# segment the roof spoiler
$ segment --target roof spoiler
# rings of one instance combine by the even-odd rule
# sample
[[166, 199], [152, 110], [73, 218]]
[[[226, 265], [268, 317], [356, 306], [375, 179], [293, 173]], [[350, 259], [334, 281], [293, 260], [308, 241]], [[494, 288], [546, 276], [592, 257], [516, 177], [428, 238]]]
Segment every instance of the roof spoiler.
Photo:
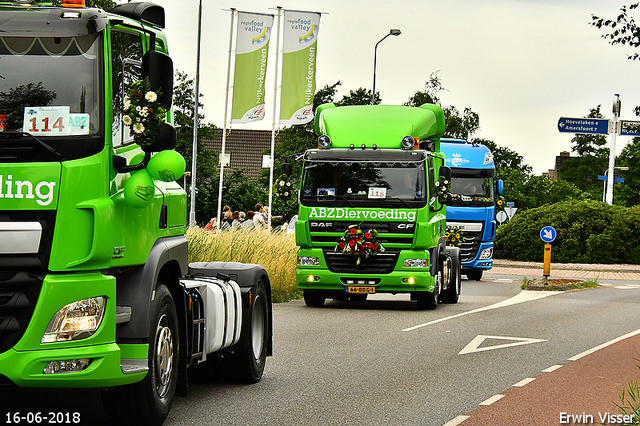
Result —
[[129, 3], [119, 4], [111, 8], [104, 9], [105, 11], [134, 19], [161, 29], [165, 28], [165, 12], [163, 7], [153, 3], [147, 2], [140, 2], [138, 3]]

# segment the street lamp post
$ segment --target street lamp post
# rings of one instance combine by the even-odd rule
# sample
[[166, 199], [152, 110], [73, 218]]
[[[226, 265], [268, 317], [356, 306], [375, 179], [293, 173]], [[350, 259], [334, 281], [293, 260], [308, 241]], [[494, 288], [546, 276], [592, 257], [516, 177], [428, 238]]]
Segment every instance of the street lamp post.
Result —
[[371, 104], [373, 105], [375, 104], [376, 90], [375, 92], [376, 78], [376, 65], [377, 49], [378, 45], [390, 35], [397, 36], [401, 34], [401, 31], [398, 29], [391, 29], [388, 34], [384, 36], [381, 40], [376, 43], [374, 50], [374, 54], [373, 75], [373, 88]]
[[[606, 202], [606, 197], [608, 182], [608, 177], [609, 169], [606, 169], [604, 175], [606, 179], [604, 181], [603, 198], [602, 202]], [[615, 167], [612, 169], [617, 170], [628, 171], [630, 167], [623, 166], [619, 166], [621, 167]], [[614, 175], [612, 178], [614, 181], [613, 183], [615, 184], [615, 173], [614, 171]], [[613, 204], [613, 196], [611, 196], [612, 199], [610, 204]]]

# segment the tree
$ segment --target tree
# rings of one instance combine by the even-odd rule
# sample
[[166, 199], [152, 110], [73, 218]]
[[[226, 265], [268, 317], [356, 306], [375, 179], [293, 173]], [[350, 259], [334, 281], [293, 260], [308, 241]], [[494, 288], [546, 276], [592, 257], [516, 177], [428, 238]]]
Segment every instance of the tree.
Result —
[[[201, 223], [207, 222], [209, 218], [217, 214], [219, 183], [219, 164], [218, 155], [214, 150], [205, 149], [204, 140], [212, 140], [215, 136], [216, 127], [212, 124], [200, 124], [205, 117], [199, 113], [198, 124], [196, 185], [197, 191], [195, 208], [196, 212], [196, 220]], [[191, 170], [193, 142], [194, 81], [188, 78], [187, 73], [176, 71], [177, 84], [174, 88], [174, 120], [177, 130], [178, 138], [176, 150], [182, 154], [187, 164], [187, 169]], [[222, 196], [223, 204], [233, 205], [233, 209], [242, 210], [253, 209], [256, 201], [264, 199], [265, 189], [245, 175], [243, 170], [234, 169], [224, 175]], [[200, 102], [199, 107], [204, 106]]]
[[[468, 140], [480, 127], [478, 114], [465, 106], [462, 115], [455, 106], [443, 107], [446, 126], [445, 137]], [[441, 80], [438, 74], [439, 70], [431, 73], [429, 80], [425, 83], [425, 87], [423, 91], [416, 91], [414, 95], [406, 102], [402, 105], [418, 107], [423, 104], [428, 103], [442, 105], [438, 95], [444, 89]]]
[[[349, 95], [344, 95], [341, 101], [335, 102], [336, 106], [361, 105], [370, 105], [372, 98], [372, 91], [361, 87], [355, 91], [351, 90]], [[379, 92], [376, 92], [375, 105], [381, 104], [381, 98]]]
[[631, 142], [624, 147], [616, 162], [620, 166], [627, 166], [629, 170], [619, 172], [620, 176], [624, 178], [624, 184], [616, 184], [614, 194], [614, 203], [630, 207], [635, 206], [640, 204], [640, 138], [634, 138]]
[[[293, 171], [291, 176], [294, 189], [294, 193], [299, 190], [299, 184], [298, 179], [302, 173], [302, 161], [297, 161], [298, 157], [303, 154], [306, 150], [317, 147], [317, 136], [314, 130], [314, 122], [311, 121], [302, 125], [296, 125], [285, 128], [280, 131], [278, 137], [279, 143], [274, 150], [274, 179], [278, 177], [281, 166], [286, 162], [291, 164]], [[318, 106], [327, 103], [333, 102], [337, 91], [337, 87], [341, 85], [340, 80], [332, 85], [326, 85], [321, 89], [317, 90], [314, 96], [314, 102], [313, 109], [315, 113]], [[259, 181], [264, 188], [268, 188], [269, 182], [269, 171], [266, 169], [262, 169]], [[274, 199], [274, 212], [286, 212], [283, 201]], [[270, 150], [265, 150], [262, 154], [270, 154]]]
[[[606, 28], [610, 28], [611, 32], [606, 33], [602, 37], [609, 41], [612, 45], [618, 44], [627, 45], [631, 47], [636, 48], [640, 46], [640, 28], [637, 26], [633, 17], [629, 15], [630, 11], [638, 8], [639, 3], [634, 3], [629, 6], [623, 5], [620, 9], [621, 13], [614, 19], [607, 19], [592, 15], [592, 25], [599, 29]], [[640, 59], [640, 53], [635, 53], [627, 57], [634, 60]]]

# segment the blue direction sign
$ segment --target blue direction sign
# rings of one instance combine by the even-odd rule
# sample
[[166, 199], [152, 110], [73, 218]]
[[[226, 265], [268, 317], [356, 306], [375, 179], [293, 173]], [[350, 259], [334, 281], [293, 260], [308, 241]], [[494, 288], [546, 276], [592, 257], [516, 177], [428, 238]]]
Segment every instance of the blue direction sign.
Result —
[[640, 121], [636, 121], [620, 120], [620, 136], [640, 136]]
[[561, 132], [575, 133], [590, 134], [601, 134], [605, 135], [609, 134], [610, 121], [606, 119], [578, 118], [571, 118], [561, 117], [558, 122], [558, 130]]
[[[608, 176], [600, 175], [598, 175], [598, 180], [608, 181]], [[614, 180], [614, 182], [620, 183], [624, 182], [624, 178], [620, 178], [616, 177]]]
[[541, 229], [540, 233], [540, 237], [544, 243], [550, 243], [554, 241], [557, 235], [557, 233], [555, 229], [551, 226], [546, 226]]

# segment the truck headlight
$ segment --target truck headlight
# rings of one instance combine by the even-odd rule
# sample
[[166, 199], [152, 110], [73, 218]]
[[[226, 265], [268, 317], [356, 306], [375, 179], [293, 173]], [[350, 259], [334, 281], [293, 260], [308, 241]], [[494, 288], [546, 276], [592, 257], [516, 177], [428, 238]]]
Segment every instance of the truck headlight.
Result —
[[319, 259], [318, 257], [314, 257], [300, 256], [302, 257], [298, 257], [298, 265], [307, 266], [318, 266], [319, 264]]
[[487, 248], [482, 251], [480, 256], [479, 259], [490, 259], [492, 258], [493, 248]]
[[414, 268], [427, 268], [428, 264], [426, 259], [405, 259], [403, 263], [404, 268], [405, 267]]
[[41, 340], [41, 343], [47, 343], [67, 341], [84, 339], [93, 335], [99, 327], [103, 318], [106, 301], [106, 296], [100, 296], [81, 300], [68, 304], [59, 310], [52, 318], [49, 323]]

